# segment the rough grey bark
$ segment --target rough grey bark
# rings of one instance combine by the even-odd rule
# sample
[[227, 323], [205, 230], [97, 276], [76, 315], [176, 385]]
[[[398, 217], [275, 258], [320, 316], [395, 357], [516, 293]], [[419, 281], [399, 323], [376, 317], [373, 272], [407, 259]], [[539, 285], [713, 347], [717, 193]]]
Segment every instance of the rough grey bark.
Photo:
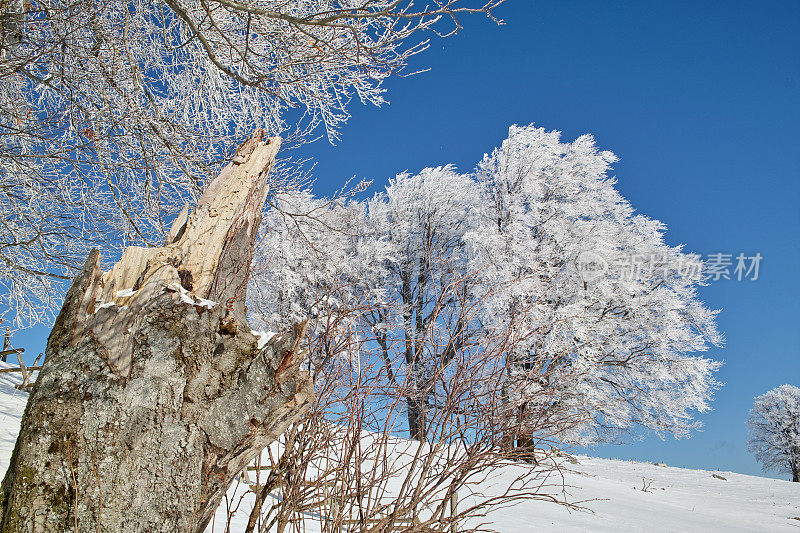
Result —
[[265, 342], [251, 332], [245, 320], [244, 296], [253, 245], [267, 188], [267, 176], [279, 146], [278, 138], [262, 140], [262, 131], [238, 150], [235, 159], [212, 181], [190, 216], [186, 208], [161, 248], [129, 248], [109, 272], [99, 270], [99, 253], [92, 252], [68, 292], [48, 341], [45, 361], [27, 405], [10, 466], [2, 485], [2, 532], [66, 531], [87, 532], [203, 532], [236, 473], [301, 415], [313, 398], [313, 383], [298, 367], [305, 354], [298, 348], [306, 326], [301, 323]]

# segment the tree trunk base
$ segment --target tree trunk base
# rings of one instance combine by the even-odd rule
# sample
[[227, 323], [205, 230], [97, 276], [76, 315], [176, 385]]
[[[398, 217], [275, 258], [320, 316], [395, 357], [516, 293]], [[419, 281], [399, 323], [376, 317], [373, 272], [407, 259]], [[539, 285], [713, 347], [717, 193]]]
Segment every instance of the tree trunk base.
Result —
[[48, 342], [45, 362], [26, 407], [20, 432], [2, 488], [2, 532], [74, 531], [79, 532], [203, 532], [235, 475], [303, 413], [313, 399], [313, 383], [298, 367], [304, 356], [299, 347], [306, 323], [267, 340], [250, 332], [244, 317], [244, 304], [234, 300], [246, 286], [251, 252], [265, 195], [265, 178], [277, 150], [277, 138], [271, 145], [258, 134], [241, 148], [237, 157], [211, 184], [192, 215], [178, 221], [163, 248], [129, 249], [109, 273], [100, 271], [98, 252], [93, 252], [68, 292]]

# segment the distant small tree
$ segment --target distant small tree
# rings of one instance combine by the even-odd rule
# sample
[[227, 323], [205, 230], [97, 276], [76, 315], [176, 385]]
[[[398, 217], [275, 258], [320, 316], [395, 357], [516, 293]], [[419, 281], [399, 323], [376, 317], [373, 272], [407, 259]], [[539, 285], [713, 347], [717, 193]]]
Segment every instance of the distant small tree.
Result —
[[782, 385], [756, 398], [747, 423], [750, 434], [748, 449], [763, 466], [765, 470], [791, 472], [793, 482], [800, 482], [800, 388], [790, 385]]

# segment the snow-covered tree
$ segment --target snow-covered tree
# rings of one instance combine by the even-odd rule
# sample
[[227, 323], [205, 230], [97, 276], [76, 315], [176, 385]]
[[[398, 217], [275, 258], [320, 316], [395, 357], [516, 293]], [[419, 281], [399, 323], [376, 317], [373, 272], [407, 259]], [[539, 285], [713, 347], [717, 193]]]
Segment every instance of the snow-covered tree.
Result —
[[[382, 80], [404, 68], [409, 58], [428, 47], [423, 32], [447, 35], [458, 29], [457, 16], [472, 12], [488, 13], [504, 0], [447, 0], [422, 8], [407, 0], [313, 0], [304, 2], [211, 0], [112, 0], [93, 3], [76, 0], [8, 1], [0, 2], [0, 218], [0, 314], [10, 308], [20, 325], [46, 319], [53, 310], [53, 283], [77, 273], [89, 249], [101, 243], [109, 258], [128, 244], [161, 244], [172, 219], [188, 200], [195, 198], [236, 146], [260, 126], [270, 135], [282, 134], [284, 147], [299, 144], [321, 126], [332, 140], [346, 121], [351, 100], [380, 105], [385, 101]], [[286, 165], [277, 164], [270, 179], [277, 184]]]
[[272, 199], [272, 208], [266, 213], [256, 254], [258, 258], [250, 286], [248, 297], [254, 321], [268, 328], [277, 330], [307, 317], [318, 318], [341, 308], [350, 307], [357, 288], [353, 283], [358, 277], [361, 264], [354, 260], [358, 236], [363, 232], [363, 203], [347, 202], [345, 198], [315, 198], [309, 190], [283, 192]]
[[356, 327], [362, 330], [356, 337], [362, 342], [357, 351], [381, 361], [390, 388], [406, 400], [409, 432], [416, 440], [426, 439], [426, 410], [435, 406], [437, 376], [469, 343], [471, 318], [467, 318], [471, 296], [464, 235], [476, 223], [481, 206], [478, 184], [470, 177], [459, 174], [451, 167], [428, 168], [415, 175], [404, 173], [391, 180], [385, 191], [364, 202], [318, 199], [307, 193], [281, 195], [267, 216], [261, 263], [267, 267], [255, 275], [250, 292], [251, 309], [274, 311], [257, 313], [268, 328], [279, 328], [282, 317], [312, 316], [311, 330], [336, 338], [329, 327], [335, 322], [338, 329]]
[[747, 423], [750, 435], [747, 445], [748, 449], [763, 466], [765, 470], [771, 470], [791, 473], [793, 482], [800, 482], [800, 387], [784, 384], [756, 398]]
[[[330, 198], [316, 198], [307, 190], [282, 192], [272, 199], [272, 208], [266, 212], [259, 243], [255, 252], [254, 270], [248, 292], [249, 320], [256, 328], [279, 332], [299, 320], [308, 319], [308, 334], [319, 349], [310, 354], [311, 362], [320, 373], [317, 379], [328, 379], [323, 367], [333, 358], [346, 360], [358, 368], [360, 363], [363, 317], [374, 298], [370, 298], [368, 280], [376, 279], [387, 253], [386, 246], [366, 225], [366, 204], [341, 195]], [[362, 189], [358, 185], [352, 192]]]
[[[533, 446], [533, 428], [548, 428], [562, 440], [586, 442], [618, 433], [639, 424], [663, 433], [685, 436], [697, 425], [692, 411], [705, 411], [717, 384], [713, 376], [720, 363], [697, 355], [723, 341], [715, 326], [715, 313], [705, 308], [696, 295], [703, 263], [663, 241], [664, 225], [637, 214], [618, 192], [608, 174], [615, 155], [597, 150], [590, 135], [565, 144], [557, 131], [512, 127], [509, 138], [479, 165], [476, 176], [460, 175], [450, 167], [426, 169], [416, 175], [401, 174], [365, 205], [333, 208], [329, 201], [297, 197], [293, 211], [314, 214], [306, 224], [276, 224], [275, 242], [293, 243], [284, 249], [274, 244], [288, 273], [280, 280], [258, 285], [275, 299], [283, 291], [298, 313], [307, 313], [330, 287], [347, 288], [348, 298], [331, 298], [351, 319], [357, 306], [364, 353], [383, 361], [394, 392], [405, 396], [409, 430], [414, 438], [425, 439], [426, 411], [435, 409], [447, 383], [448, 365], [461, 353], [484, 349], [504, 356], [506, 376], [496, 392], [507, 407], [497, 423], [508, 425], [507, 445]], [[351, 220], [345, 224], [335, 213], [337, 208]], [[284, 220], [279, 209], [268, 216]], [[319, 282], [321, 276], [336, 282]]]
[[[478, 287], [486, 291], [486, 324], [516, 323], [515, 331], [524, 339], [507, 356], [507, 379], [502, 392], [517, 422], [518, 444], [525, 441], [524, 421], [559, 412], [573, 412], [577, 420], [588, 416], [590, 423], [575, 425], [581, 432], [564, 432], [563, 439], [587, 440], [608, 430], [624, 430], [636, 424], [684, 437], [696, 424], [690, 411], [704, 411], [717, 384], [712, 375], [720, 363], [694, 354], [723, 342], [715, 326], [715, 313], [705, 308], [696, 296], [699, 279], [685, 271], [687, 264], [698, 261], [663, 242], [664, 224], [638, 214], [616, 190], [608, 172], [616, 158], [612, 153], [598, 150], [588, 134], [570, 142], [561, 142], [559, 132], [548, 132], [541, 128], [512, 126], [507, 139], [478, 165], [478, 175], [491, 208], [482, 226], [469, 234], [473, 269], [483, 273], [485, 280]], [[531, 404], [527, 397], [543, 389], [551, 391], [548, 402]]]
[[[382, 298], [364, 318], [373, 331], [389, 376], [397, 390], [405, 396], [410, 435], [417, 440], [425, 440], [427, 432], [426, 411], [436, 405], [436, 380], [442, 378], [442, 371], [471, 343], [471, 286], [473, 277], [469, 273], [464, 236], [475, 224], [481, 208], [479, 190], [475, 181], [447, 166], [424, 169], [417, 175], [402, 174], [391, 180], [385, 191], [370, 200], [367, 215], [367, 223], [388, 246], [388, 251], [372, 292]], [[392, 356], [399, 351], [402, 357]]]

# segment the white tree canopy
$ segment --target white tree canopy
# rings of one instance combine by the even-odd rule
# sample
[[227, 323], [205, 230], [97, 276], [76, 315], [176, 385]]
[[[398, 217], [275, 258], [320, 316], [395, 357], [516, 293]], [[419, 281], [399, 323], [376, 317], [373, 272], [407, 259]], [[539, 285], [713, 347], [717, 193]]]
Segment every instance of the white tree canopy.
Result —
[[747, 423], [749, 431], [748, 449], [763, 466], [765, 470], [791, 473], [795, 482], [800, 482], [800, 387], [784, 384], [756, 398]]
[[[713, 375], [721, 364], [700, 354], [723, 343], [712, 312], [696, 296], [701, 280], [681, 267], [698, 259], [664, 243], [665, 225], [636, 213], [616, 189], [609, 174], [615, 155], [597, 149], [591, 135], [563, 143], [558, 132], [514, 125], [503, 145], [484, 158], [474, 175], [459, 174], [450, 165], [397, 176], [383, 192], [364, 202], [352, 201], [344, 208], [306, 194], [295, 197], [296, 211], [314, 214], [308, 223], [275, 224], [265, 265], [278, 261], [289, 271], [281, 279], [257, 285], [257, 293], [296, 294], [283, 303], [301, 315], [313, 301], [302, 295], [326, 292], [325, 287], [348, 287], [351, 302], [369, 311], [360, 315], [368, 337], [376, 343], [370, 353], [385, 360], [394, 378], [405, 380], [404, 394], [424, 396], [417, 408], [435, 405], [436, 386], [427, 379], [449, 362], [454, 349], [477, 349], [490, 338], [505, 337], [506, 380], [497, 392], [508, 406], [508, 415], [531, 421], [536, 426], [544, 415], [560, 421], [562, 440], [587, 442], [641, 425], [659, 432], [685, 436], [698, 426], [693, 413], [706, 411], [717, 384]], [[587, 272], [582, 264], [588, 254], [607, 267], [603, 271]], [[633, 273], [636, 258], [650, 263]], [[283, 220], [279, 210], [270, 213], [270, 220]], [[339, 298], [340, 310], [352, 309]], [[320, 275], [338, 282], [319, 282]]]
[[[455, 356], [466, 341], [467, 328], [458, 326], [466, 292], [467, 264], [464, 234], [477, 223], [481, 207], [480, 188], [474, 180], [450, 166], [424, 169], [417, 174], [402, 173], [391, 180], [385, 190], [366, 201], [317, 199], [307, 192], [281, 194], [266, 218], [263, 243], [258, 250], [264, 269], [256, 268], [249, 296], [250, 306], [268, 329], [278, 329], [286, 319], [311, 315], [310, 332], [330, 332], [329, 327], [333, 315], [349, 317], [337, 326], [361, 329], [357, 337], [371, 342], [364, 351], [382, 360], [393, 387], [407, 397], [419, 414], [418, 438], [424, 438], [424, 404], [434, 403], [435, 387], [433, 376]], [[356, 358], [358, 349], [345, 351]]]
[[[596, 435], [639, 425], [683, 437], [697, 425], [690, 411], [704, 412], [717, 383], [712, 376], [721, 363], [695, 355], [723, 342], [714, 322], [716, 313], [705, 308], [695, 292], [700, 281], [680, 270], [692, 258], [663, 242], [664, 224], [635, 213], [630, 204], [616, 191], [609, 172], [616, 157], [610, 152], [598, 150], [589, 134], [570, 142], [561, 142], [559, 132], [548, 132], [541, 128], [511, 126], [508, 138], [478, 165], [478, 174], [491, 208], [485, 223], [470, 235], [474, 270], [484, 273], [486, 281], [478, 287], [492, 288], [487, 300], [487, 321], [519, 322], [518, 333], [526, 339], [518, 353], [509, 354], [508, 369], [514, 392], [509, 401], [530, 411], [530, 416], [538, 416], [536, 406], [526, 405], [525, 382], [535, 391], [544, 386], [552, 390], [554, 400], [542, 408], [585, 409], [594, 414], [591, 427]], [[586, 272], [587, 257], [603, 268]], [[582, 432], [581, 439], [593, 437]]]

